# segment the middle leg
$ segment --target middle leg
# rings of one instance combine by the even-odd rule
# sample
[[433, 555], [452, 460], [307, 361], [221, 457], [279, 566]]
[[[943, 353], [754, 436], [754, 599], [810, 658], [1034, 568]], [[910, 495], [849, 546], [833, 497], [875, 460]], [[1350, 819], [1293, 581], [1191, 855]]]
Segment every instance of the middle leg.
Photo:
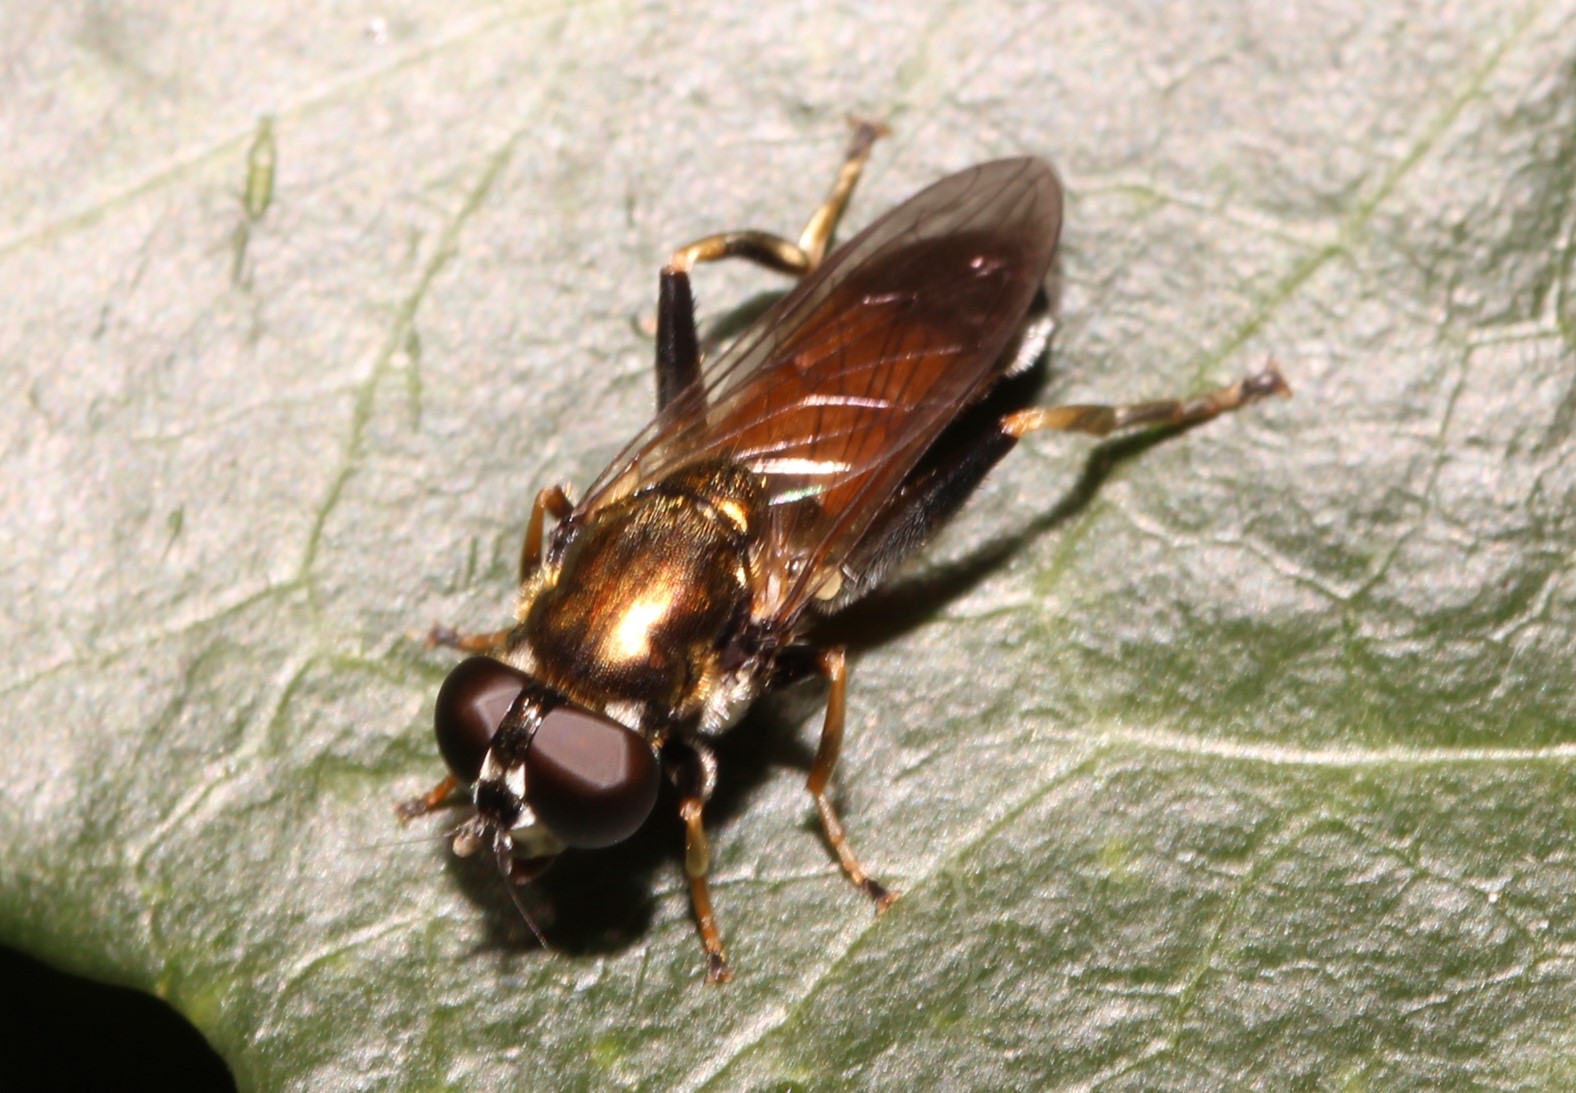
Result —
[[845, 652], [841, 647], [825, 650], [819, 658], [819, 668], [830, 680], [831, 687], [821, 736], [816, 755], [806, 786], [816, 805], [826, 837], [850, 880], [874, 901], [877, 913], [884, 911], [896, 900], [898, 893], [891, 891], [869, 876], [849, 844], [844, 828], [826, 791], [840, 754], [845, 719], [847, 670]]

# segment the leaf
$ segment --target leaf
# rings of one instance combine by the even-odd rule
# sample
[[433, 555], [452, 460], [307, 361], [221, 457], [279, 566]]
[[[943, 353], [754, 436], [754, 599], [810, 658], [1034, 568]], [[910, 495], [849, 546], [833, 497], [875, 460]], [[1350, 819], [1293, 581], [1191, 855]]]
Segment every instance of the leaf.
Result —
[[[476, 1088], [1567, 1088], [1576, 1012], [1571, 526], [1576, 508], [1572, 168], [1576, 161], [1576, 10], [1567, 2], [1438, 10], [1401, 0], [1378, 8], [1121, 10], [1099, 5], [706, 11], [669, 8], [405, 6], [367, 24], [287, 7], [175, 17], [146, 6], [55, 6], [5, 14], [3, 213], [4, 536], [0, 940], [78, 972], [166, 997], [219, 1048], [243, 1089]], [[766, 705], [728, 743], [713, 830], [717, 904], [739, 979], [705, 989], [670, 819], [618, 850], [566, 860], [530, 896], [557, 949], [537, 951], [494, 876], [446, 854], [439, 821], [399, 830], [390, 805], [436, 780], [429, 702], [448, 662], [405, 636], [439, 620], [481, 630], [500, 623], [528, 500], [544, 482], [586, 482], [648, 413], [655, 267], [676, 242], [735, 224], [794, 231], [831, 176], [850, 110], [893, 124], [850, 214], [855, 226], [944, 172], [993, 155], [1044, 153], [1069, 184], [1059, 336], [1042, 402], [1158, 398], [1228, 381], [1276, 355], [1298, 396], [1178, 436], [1102, 445], [1044, 436], [1022, 445], [923, 561], [847, 622], [858, 641], [839, 801], [861, 854], [906, 895], [879, 921], [836, 873], [800, 788], [817, 717], [813, 690]], [[775, 282], [746, 269], [707, 269], [699, 287], [711, 318]]]

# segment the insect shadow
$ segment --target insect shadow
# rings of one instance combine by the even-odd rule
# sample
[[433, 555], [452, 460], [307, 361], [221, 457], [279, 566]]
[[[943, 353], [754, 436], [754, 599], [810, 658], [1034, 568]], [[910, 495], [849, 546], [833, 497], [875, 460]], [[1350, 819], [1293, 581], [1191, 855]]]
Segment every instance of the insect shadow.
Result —
[[847, 645], [851, 653], [877, 647], [934, 617], [938, 605], [963, 596], [998, 570], [1027, 545], [1076, 518], [1097, 495], [1104, 481], [1123, 463], [1195, 426], [1183, 425], [1100, 442], [1091, 449], [1076, 481], [1049, 507], [1023, 522], [1017, 530], [976, 546], [964, 556], [948, 563], [928, 565], [920, 572], [897, 575], [828, 620], [816, 634], [828, 642]]

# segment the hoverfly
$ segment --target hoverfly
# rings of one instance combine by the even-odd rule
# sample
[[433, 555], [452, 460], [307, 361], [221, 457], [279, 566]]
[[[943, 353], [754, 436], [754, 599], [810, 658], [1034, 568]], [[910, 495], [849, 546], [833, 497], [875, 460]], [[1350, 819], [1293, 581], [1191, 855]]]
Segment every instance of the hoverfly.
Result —
[[[1052, 167], [1036, 157], [990, 161], [939, 180], [828, 254], [834, 230], [882, 128], [860, 123], [829, 195], [795, 242], [757, 230], [716, 234], [676, 250], [660, 275], [656, 349], [657, 414], [575, 504], [565, 486], [543, 488], [534, 502], [521, 549], [516, 625], [494, 634], [465, 637], [434, 630], [434, 639], [476, 654], [453, 668], [437, 694], [434, 728], [450, 775], [428, 795], [401, 806], [407, 816], [435, 808], [459, 785], [471, 786], [474, 813], [451, 834], [457, 855], [490, 854], [509, 883], [535, 876], [563, 849], [612, 846], [633, 834], [652, 812], [664, 770], [678, 788], [686, 839], [685, 868], [711, 983], [732, 977], [710, 901], [704, 810], [718, 776], [711, 742], [761, 693], [816, 674], [831, 683], [819, 744], [807, 784], [829, 843], [847, 876], [883, 911], [896, 896], [868, 875], [850, 845], [827, 789], [841, 746], [848, 674], [843, 648], [818, 646], [805, 634], [809, 622], [858, 598], [960, 506], [994, 464], [1031, 430], [1058, 429], [1100, 435], [1137, 426], [1192, 424], [1288, 389], [1274, 365], [1235, 384], [1186, 400], [1028, 409], [1009, 414], [959, 452], [935, 459], [938, 437], [999, 381], [1036, 360], [1050, 335], [1044, 290], [1061, 227], [1062, 189]], [[702, 364], [689, 275], [695, 264], [739, 257], [800, 278], [797, 285], [724, 350]]]

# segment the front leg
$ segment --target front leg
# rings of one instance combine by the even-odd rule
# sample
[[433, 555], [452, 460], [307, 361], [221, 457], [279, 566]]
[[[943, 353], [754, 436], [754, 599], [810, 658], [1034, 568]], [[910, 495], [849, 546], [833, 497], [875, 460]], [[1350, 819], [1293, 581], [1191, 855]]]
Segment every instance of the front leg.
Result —
[[[561, 484], [543, 488], [535, 499], [522, 542], [518, 573], [519, 583], [523, 585], [533, 577], [540, 564], [545, 530], [545, 518], [549, 513], [559, 522], [569, 516], [573, 508], [566, 487]], [[425, 643], [430, 647], [442, 646], [467, 653], [495, 655], [503, 650], [512, 631], [512, 627], [490, 632], [466, 633], [445, 625], [434, 625], [425, 636]]]
[[438, 810], [448, 801], [451, 795], [461, 784], [453, 774], [448, 774], [436, 785], [423, 795], [396, 803], [395, 812], [402, 823]]
[[549, 513], [560, 523], [571, 514], [573, 508], [566, 485], [560, 484], [541, 489], [535, 499], [522, 545], [517, 578], [522, 585], [533, 576], [540, 564], [544, 534], [545, 516]]
[[703, 822], [703, 809], [714, 788], [716, 779], [716, 760], [710, 750], [698, 742], [687, 742], [670, 771], [680, 793], [680, 814], [685, 826], [685, 865], [696, 922], [708, 963], [707, 983], [716, 984], [731, 980], [732, 976], [713, 911], [708, 880], [710, 860], [710, 849]]

